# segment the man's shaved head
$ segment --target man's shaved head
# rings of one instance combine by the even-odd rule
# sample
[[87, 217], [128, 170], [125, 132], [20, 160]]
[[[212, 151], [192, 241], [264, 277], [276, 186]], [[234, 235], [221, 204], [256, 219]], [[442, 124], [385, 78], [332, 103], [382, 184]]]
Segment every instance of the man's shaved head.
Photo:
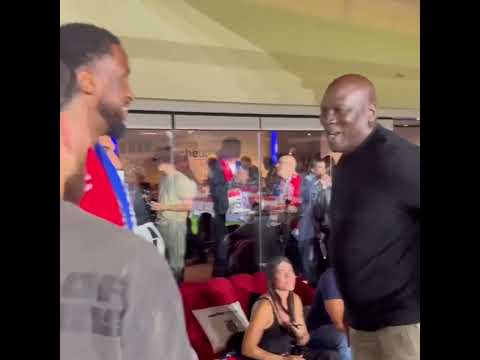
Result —
[[329, 85], [327, 90], [337, 88], [349, 88], [353, 90], [357, 89], [363, 92], [367, 98], [368, 102], [376, 106], [376, 91], [374, 86], [372, 82], [364, 76], [355, 74], [348, 74], [337, 78], [333, 81]]
[[368, 136], [372, 131], [376, 122], [376, 93], [375, 88], [371, 81], [364, 76], [353, 74], [348, 74], [335, 79], [328, 87], [322, 100], [320, 120], [322, 124], [327, 132], [329, 145], [334, 152], [348, 153], [354, 151]]
[[297, 161], [296, 160], [293, 156], [289, 155], [285, 155], [281, 157], [280, 158], [277, 165], [277, 175], [286, 180], [287, 179], [291, 177], [295, 172], [295, 170], [297, 165]]

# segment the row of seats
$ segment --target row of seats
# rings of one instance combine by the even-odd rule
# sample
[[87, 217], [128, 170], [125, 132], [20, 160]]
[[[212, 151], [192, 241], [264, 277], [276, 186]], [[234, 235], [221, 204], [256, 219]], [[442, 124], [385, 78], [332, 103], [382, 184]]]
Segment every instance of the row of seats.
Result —
[[[192, 311], [217, 306], [230, 304], [238, 301], [246, 315], [249, 316], [252, 304], [251, 301], [254, 294], [260, 295], [267, 291], [267, 278], [265, 272], [258, 272], [252, 275], [248, 274], [240, 274], [234, 275], [229, 278], [214, 278], [202, 283], [184, 282], [180, 284], [180, 290], [183, 300], [187, 331], [190, 342], [197, 353], [200, 360], [211, 360], [216, 357], [207, 337], [194, 315]], [[301, 298], [304, 306], [308, 306], [312, 303], [314, 295], [314, 289], [300, 278], [297, 278], [295, 291]]]

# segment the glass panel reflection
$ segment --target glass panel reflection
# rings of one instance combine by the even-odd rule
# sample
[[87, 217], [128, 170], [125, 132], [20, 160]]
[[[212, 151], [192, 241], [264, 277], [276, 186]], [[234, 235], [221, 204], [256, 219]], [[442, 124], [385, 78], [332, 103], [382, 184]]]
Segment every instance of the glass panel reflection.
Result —
[[217, 131], [195, 130], [130, 130], [120, 144], [120, 153], [131, 195], [135, 200], [135, 211], [141, 222], [149, 220], [155, 223], [163, 239], [167, 259], [178, 280], [182, 281], [184, 265], [209, 263], [203, 268], [211, 276], [226, 276], [237, 273], [255, 273], [274, 256], [284, 255], [291, 259], [297, 273], [313, 282], [325, 266], [324, 254], [328, 236], [328, 207], [335, 154], [330, 154], [324, 133], [319, 131]]

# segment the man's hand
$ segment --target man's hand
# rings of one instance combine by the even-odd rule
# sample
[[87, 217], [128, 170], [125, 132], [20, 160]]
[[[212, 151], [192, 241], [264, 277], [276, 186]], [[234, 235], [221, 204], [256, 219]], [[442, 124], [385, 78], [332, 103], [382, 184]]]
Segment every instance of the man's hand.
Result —
[[166, 210], [166, 206], [163, 204], [153, 201], [151, 201], [150, 204], [151, 209], [158, 212], [161, 212]]
[[198, 187], [200, 188], [199, 189], [200, 193], [205, 194], [207, 194], [209, 191], [210, 190], [208, 185], [202, 185]]
[[287, 210], [288, 213], [292, 213], [293, 214], [298, 212], [298, 211], [297, 207], [296, 207], [292, 205], [288, 205]]

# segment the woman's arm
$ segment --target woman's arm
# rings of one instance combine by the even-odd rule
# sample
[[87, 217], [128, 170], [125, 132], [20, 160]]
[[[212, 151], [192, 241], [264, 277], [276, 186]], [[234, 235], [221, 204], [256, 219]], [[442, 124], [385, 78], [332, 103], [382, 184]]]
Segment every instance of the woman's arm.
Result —
[[302, 346], [307, 344], [309, 342], [310, 338], [305, 322], [304, 316], [303, 305], [301, 299], [298, 295], [294, 293], [295, 318], [296, 317], [294, 325], [295, 325], [294, 330], [293, 330], [297, 338], [297, 344]]
[[282, 360], [286, 358], [266, 351], [260, 348], [258, 345], [261, 340], [265, 329], [266, 329], [273, 324], [274, 314], [271, 305], [268, 300], [259, 300], [254, 306], [250, 323], [245, 332], [242, 347], [242, 355], [259, 360]]

